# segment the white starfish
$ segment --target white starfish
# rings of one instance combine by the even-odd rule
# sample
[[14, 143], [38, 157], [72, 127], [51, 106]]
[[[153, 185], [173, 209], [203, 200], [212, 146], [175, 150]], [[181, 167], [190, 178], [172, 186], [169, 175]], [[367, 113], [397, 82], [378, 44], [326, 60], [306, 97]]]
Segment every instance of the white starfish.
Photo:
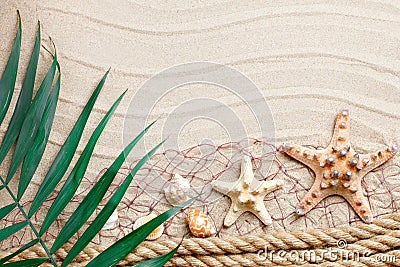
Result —
[[230, 197], [232, 203], [224, 221], [224, 225], [228, 227], [232, 225], [239, 217], [242, 213], [249, 211], [255, 215], [266, 225], [271, 224], [272, 220], [263, 202], [266, 195], [273, 191], [277, 190], [283, 186], [283, 180], [263, 181], [258, 181], [254, 176], [251, 159], [247, 156], [244, 156], [241, 166], [241, 173], [238, 181], [232, 182], [215, 181], [212, 183], [213, 189]]

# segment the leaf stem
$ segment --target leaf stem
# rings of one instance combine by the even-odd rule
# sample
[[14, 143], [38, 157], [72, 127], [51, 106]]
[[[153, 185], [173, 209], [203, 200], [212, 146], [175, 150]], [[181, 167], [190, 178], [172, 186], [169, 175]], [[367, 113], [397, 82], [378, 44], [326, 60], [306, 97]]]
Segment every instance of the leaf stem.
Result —
[[0, 180], [3, 184], [3, 185], [6, 189], [13, 200], [17, 205], [18, 208], [28, 223], [36, 237], [37, 237], [45, 252], [52, 263], [55, 267], [59, 267], [58, 266], [56, 262], [45, 243], [40, 236], [38, 231], [32, 223], [30, 219], [27, 215], [23, 208], [11, 190], [8, 186], [4, 179], [0, 176]]

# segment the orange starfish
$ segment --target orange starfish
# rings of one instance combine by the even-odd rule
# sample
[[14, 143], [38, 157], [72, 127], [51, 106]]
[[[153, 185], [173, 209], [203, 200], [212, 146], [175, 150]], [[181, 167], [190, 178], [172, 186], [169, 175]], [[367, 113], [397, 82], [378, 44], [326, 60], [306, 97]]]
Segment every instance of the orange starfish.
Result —
[[338, 114], [332, 139], [330, 145], [324, 149], [313, 149], [301, 146], [284, 143], [281, 148], [285, 153], [306, 165], [314, 171], [316, 177], [312, 187], [299, 204], [296, 210], [297, 215], [304, 215], [314, 207], [322, 200], [331, 195], [339, 195], [345, 198], [364, 222], [370, 223], [374, 220], [367, 199], [363, 194], [361, 184], [362, 178], [369, 172], [392, 158], [397, 153], [397, 147], [394, 145], [388, 147], [375, 153], [365, 154], [360, 154], [355, 152], [350, 145], [350, 126], [349, 111], [345, 109]]

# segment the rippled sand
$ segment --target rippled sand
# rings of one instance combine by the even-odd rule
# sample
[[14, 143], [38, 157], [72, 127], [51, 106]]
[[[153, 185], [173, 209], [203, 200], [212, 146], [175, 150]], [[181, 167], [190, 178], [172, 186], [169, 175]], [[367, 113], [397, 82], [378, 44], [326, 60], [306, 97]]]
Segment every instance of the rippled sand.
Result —
[[[359, 153], [371, 152], [393, 143], [400, 144], [400, 1], [282, 1], [278, 4], [261, 1], [214, 1], [206, 3], [199, 1], [143, 1], [123, 0], [119, 1], [37, 0], [16, 3], [10, 0], [4, 0], [0, 9], [0, 69], [4, 68], [16, 27], [16, 9], [20, 9], [24, 28], [21, 72], [25, 69], [33, 41], [37, 20], [41, 20], [44, 46], [49, 47], [48, 35], [55, 41], [62, 69], [62, 88], [54, 126], [44, 158], [46, 162], [52, 160], [96, 84], [110, 66], [111, 72], [82, 140], [87, 141], [98, 122], [114, 100], [128, 87], [127, 95], [100, 139], [85, 179], [94, 180], [102, 169], [106, 168], [123, 148], [123, 133], [124, 119], [132, 98], [144, 82], [164, 69], [178, 64], [196, 61], [208, 61], [224, 64], [237, 70], [253, 81], [264, 96], [251, 100], [251, 104], [267, 101], [274, 119], [276, 143], [287, 141], [305, 145], [325, 146], [329, 143], [336, 114], [343, 106], [350, 109], [352, 121], [352, 145]], [[218, 100], [235, 112], [238, 126], [244, 125], [250, 137], [261, 138], [262, 133], [243, 99], [229, 91], [211, 84], [187, 84], [162, 97], [149, 115], [149, 120], [160, 119], [146, 137], [147, 147], [152, 146], [161, 140], [162, 127], [168, 115], [186, 101], [199, 97]], [[284, 219], [280, 218], [282, 208], [270, 203], [271, 214], [282, 219], [267, 228], [256, 230], [258, 223], [253, 216], [243, 216], [239, 221], [241, 228], [222, 229], [221, 236], [249, 231], [298, 230], [343, 225], [355, 220], [354, 214], [345, 202], [340, 202], [333, 210], [320, 209], [310, 213], [307, 220], [293, 220], [291, 209], [298, 199], [293, 195], [286, 206]], [[395, 211], [400, 203], [398, 167], [400, 160], [397, 155], [385, 170], [379, 171], [366, 177], [365, 186], [388, 193], [370, 199], [374, 215], [380, 215]], [[177, 142], [182, 150], [209, 138], [216, 145], [233, 141], [220, 125], [206, 120], [185, 125]], [[280, 154], [279, 159], [290, 168], [302, 168], [292, 174], [308, 187], [312, 182], [312, 175], [300, 164]], [[43, 77], [46, 64], [50, 62], [49, 54], [42, 50], [39, 77]], [[219, 219], [230, 203], [226, 198], [215, 215]], [[34, 181], [40, 181], [46, 168], [46, 163], [40, 165]], [[27, 202], [35, 193], [33, 186], [23, 199]], [[336, 203], [340, 198], [332, 198], [321, 205]], [[3, 124], [0, 128], [2, 135], [7, 128]], [[193, 110], [194, 117], [203, 110]], [[21, 85], [21, 76], [18, 77], [17, 88]], [[382, 177], [389, 177], [383, 184]], [[288, 190], [292, 181], [287, 180]], [[84, 146], [80, 145], [79, 155]], [[4, 167], [0, 171], [4, 176]]]

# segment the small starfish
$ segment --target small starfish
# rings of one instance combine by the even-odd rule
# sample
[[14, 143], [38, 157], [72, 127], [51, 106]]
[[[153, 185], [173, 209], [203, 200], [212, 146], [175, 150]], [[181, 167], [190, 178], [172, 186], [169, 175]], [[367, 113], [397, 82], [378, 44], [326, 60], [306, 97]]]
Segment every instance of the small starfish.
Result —
[[223, 223], [227, 227], [231, 226], [238, 218], [242, 214], [247, 211], [251, 212], [255, 215], [266, 225], [271, 224], [272, 220], [263, 202], [265, 196], [271, 192], [283, 187], [283, 180], [263, 181], [258, 181], [254, 176], [251, 160], [248, 156], [244, 156], [241, 166], [241, 173], [238, 181], [232, 182], [215, 181], [212, 183], [213, 189], [230, 197], [232, 202], [232, 203]]
[[373, 153], [367, 154], [359, 154], [354, 151], [350, 145], [349, 139], [350, 135], [350, 126], [349, 111], [345, 109], [338, 114], [331, 143], [326, 149], [312, 149], [297, 145], [283, 144], [282, 149], [285, 153], [306, 165], [314, 171], [316, 177], [313, 185], [309, 191], [299, 204], [296, 210], [297, 215], [304, 215], [319, 203], [323, 199], [331, 195], [339, 195], [345, 198], [364, 222], [371, 223], [373, 219], [368, 201], [362, 192], [361, 181], [364, 176], [372, 170], [381, 165], [393, 157], [397, 151], [397, 147], [394, 145]]

